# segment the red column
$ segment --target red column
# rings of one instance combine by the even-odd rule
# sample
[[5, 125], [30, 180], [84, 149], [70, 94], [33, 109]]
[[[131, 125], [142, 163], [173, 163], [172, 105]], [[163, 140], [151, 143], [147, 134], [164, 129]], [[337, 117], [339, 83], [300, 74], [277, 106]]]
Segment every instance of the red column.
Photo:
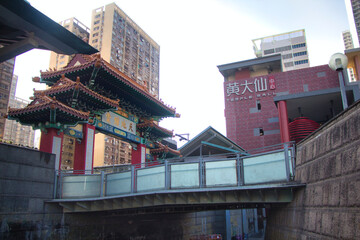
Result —
[[287, 106], [286, 101], [279, 101], [277, 104], [278, 108], [279, 118], [280, 132], [281, 136], [281, 140], [283, 143], [291, 141], [290, 140], [289, 128], [288, 117]]
[[85, 170], [93, 170], [94, 151], [95, 135], [95, 126], [88, 124], [83, 124], [83, 138], [80, 142], [76, 142], [75, 144], [74, 165], [74, 170], [82, 171]]
[[62, 152], [63, 136], [63, 132], [61, 132], [57, 129], [53, 128], [48, 128], [46, 132], [44, 131], [41, 132], [40, 147], [40, 151], [50, 153], [56, 154], [55, 163], [55, 169], [57, 170], [61, 169], [61, 156]]
[[132, 159], [131, 164], [138, 164], [138, 167], [142, 167], [140, 165], [140, 163], [145, 163], [146, 153], [146, 145], [144, 144], [139, 144], [138, 143], [136, 151], [133, 147], [132, 152]]

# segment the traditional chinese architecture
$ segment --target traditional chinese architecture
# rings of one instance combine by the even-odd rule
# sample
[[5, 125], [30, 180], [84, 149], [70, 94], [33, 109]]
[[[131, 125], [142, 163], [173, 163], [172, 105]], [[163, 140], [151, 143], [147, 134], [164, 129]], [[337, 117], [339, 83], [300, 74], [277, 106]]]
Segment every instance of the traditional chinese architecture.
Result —
[[34, 91], [33, 101], [26, 107], [22, 109], [9, 109], [8, 118], [15, 119], [23, 124], [32, 125], [34, 129], [41, 129], [42, 133], [40, 146], [40, 150], [56, 154], [57, 166], [60, 170], [62, 163], [61, 158], [64, 135], [69, 135], [76, 139], [73, 161], [73, 170], [92, 170], [94, 157], [94, 151], [95, 133], [99, 132], [119, 138], [125, 139], [132, 145], [132, 164], [156, 160], [158, 156], [179, 155], [178, 151], [167, 148], [160, 143], [161, 139], [172, 136], [172, 132], [159, 126], [157, 122], [166, 117], [179, 117], [174, 108], [168, 106], [150, 94], [145, 87], [140, 85], [105, 61], [98, 55], [76, 55], [65, 69], [41, 72], [41, 77], [33, 78], [33, 81], [47, 84], [49, 88], [42, 91]]

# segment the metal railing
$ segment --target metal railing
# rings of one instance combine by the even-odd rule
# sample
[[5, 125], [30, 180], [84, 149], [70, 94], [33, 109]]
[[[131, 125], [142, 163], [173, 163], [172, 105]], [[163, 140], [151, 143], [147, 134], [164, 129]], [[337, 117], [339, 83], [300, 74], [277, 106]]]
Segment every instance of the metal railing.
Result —
[[196, 159], [192, 158], [180, 158], [127, 166], [120, 171], [106, 172], [103, 171], [96, 173], [92, 171], [57, 171], [55, 179], [54, 198], [98, 198], [112, 196], [120, 196], [140, 193], [161, 192], [169, 192], [190, 189], [238, 187], [246, 185], [265, 184], [279, 182], [288, 182], [293, 180], [295, 170], [294, 168], [295, 164], [294, 145], [290, 143], [270, 147], [264, 151], [261, 150], [252, 155], [248, 154], [245, 156], [240, 153], [235, 153], [218, 156], [214, 155], [210, 156], [203, 156]]

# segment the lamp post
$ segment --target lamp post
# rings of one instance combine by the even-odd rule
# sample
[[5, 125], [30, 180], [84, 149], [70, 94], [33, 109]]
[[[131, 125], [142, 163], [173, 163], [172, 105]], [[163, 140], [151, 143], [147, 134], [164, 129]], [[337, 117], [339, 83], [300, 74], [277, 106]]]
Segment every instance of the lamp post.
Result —
[[346, 109], [348, 106], [345, 89], [344, 79], [343, 74], [343, 70], [346, 69], [347, 69], [348, 60], [347, 56], [341, 53], [335, 53], [330, 57], [329, 66], [331, 69], [338, 72], [339, 81], [341, 94], [343, 109]]

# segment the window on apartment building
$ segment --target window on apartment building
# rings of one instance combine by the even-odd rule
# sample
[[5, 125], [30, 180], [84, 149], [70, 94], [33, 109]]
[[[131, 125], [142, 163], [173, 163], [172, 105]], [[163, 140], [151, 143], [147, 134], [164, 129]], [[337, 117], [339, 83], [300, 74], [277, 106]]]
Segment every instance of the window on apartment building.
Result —
[[8, 95], [6, 94], [0, 93], [0, 99], [7, 99], [8, 97]]
[[99, 33], [95, 33], [91, 36], [95, 37], [99, 35]]
[[99, 30], [100, 27], [98, 25], [96, 28], [95, 26], [93, 30], [95, 30], [93, 31]]
[[94, 22], [94, 25], [98, 24], [99, 22], [100, 24], [100, 20], [98, 20]]
[[298, 65], [308, 63], [308, 59], [303, 60], [293, 62], [296, 64], [294, 65]]
[[301, 43], [299, 44], [292, 45], [293, 50], [294, 49], [304, 47], [307, 45], [305, 43]]
[[282, 59], [288, 59], [293, 57], [294, 56], [290, 53], [291, 54], [286, 54], [282, 55]]
[[294, 56], [295, 57], [302, 56], [307, 54], [307, 51], [301, 51], [303, 52], [298, 52], [293, 54]]
[[284, 63], [285, 68], [286, 67], [290, 67], [294, 65], [294, 63], [292, 62], [286, 62], [288, 63]]
[[274, 50], [277, 52], [281, 52], [291, 50], [291, 45], [287, 45], [289, 46], [279, 47]]
[[95, 17], [95, 19], [98, 18], [100, 18], [101, 15], [99, 14], [98, 13]]
[[275, 50], [273, 49], [267, 49], [269, 50], [264, 50], [264, 55], [271, 54], [275, 52]]
[[8, 90], [9, 86], [5, 84], [1, 83], [0, 84], [0, 88]]
[[94, 39], [93, 41], [92, 39], [92, 43], [94, 43], [98, 42], [98, 39]]

